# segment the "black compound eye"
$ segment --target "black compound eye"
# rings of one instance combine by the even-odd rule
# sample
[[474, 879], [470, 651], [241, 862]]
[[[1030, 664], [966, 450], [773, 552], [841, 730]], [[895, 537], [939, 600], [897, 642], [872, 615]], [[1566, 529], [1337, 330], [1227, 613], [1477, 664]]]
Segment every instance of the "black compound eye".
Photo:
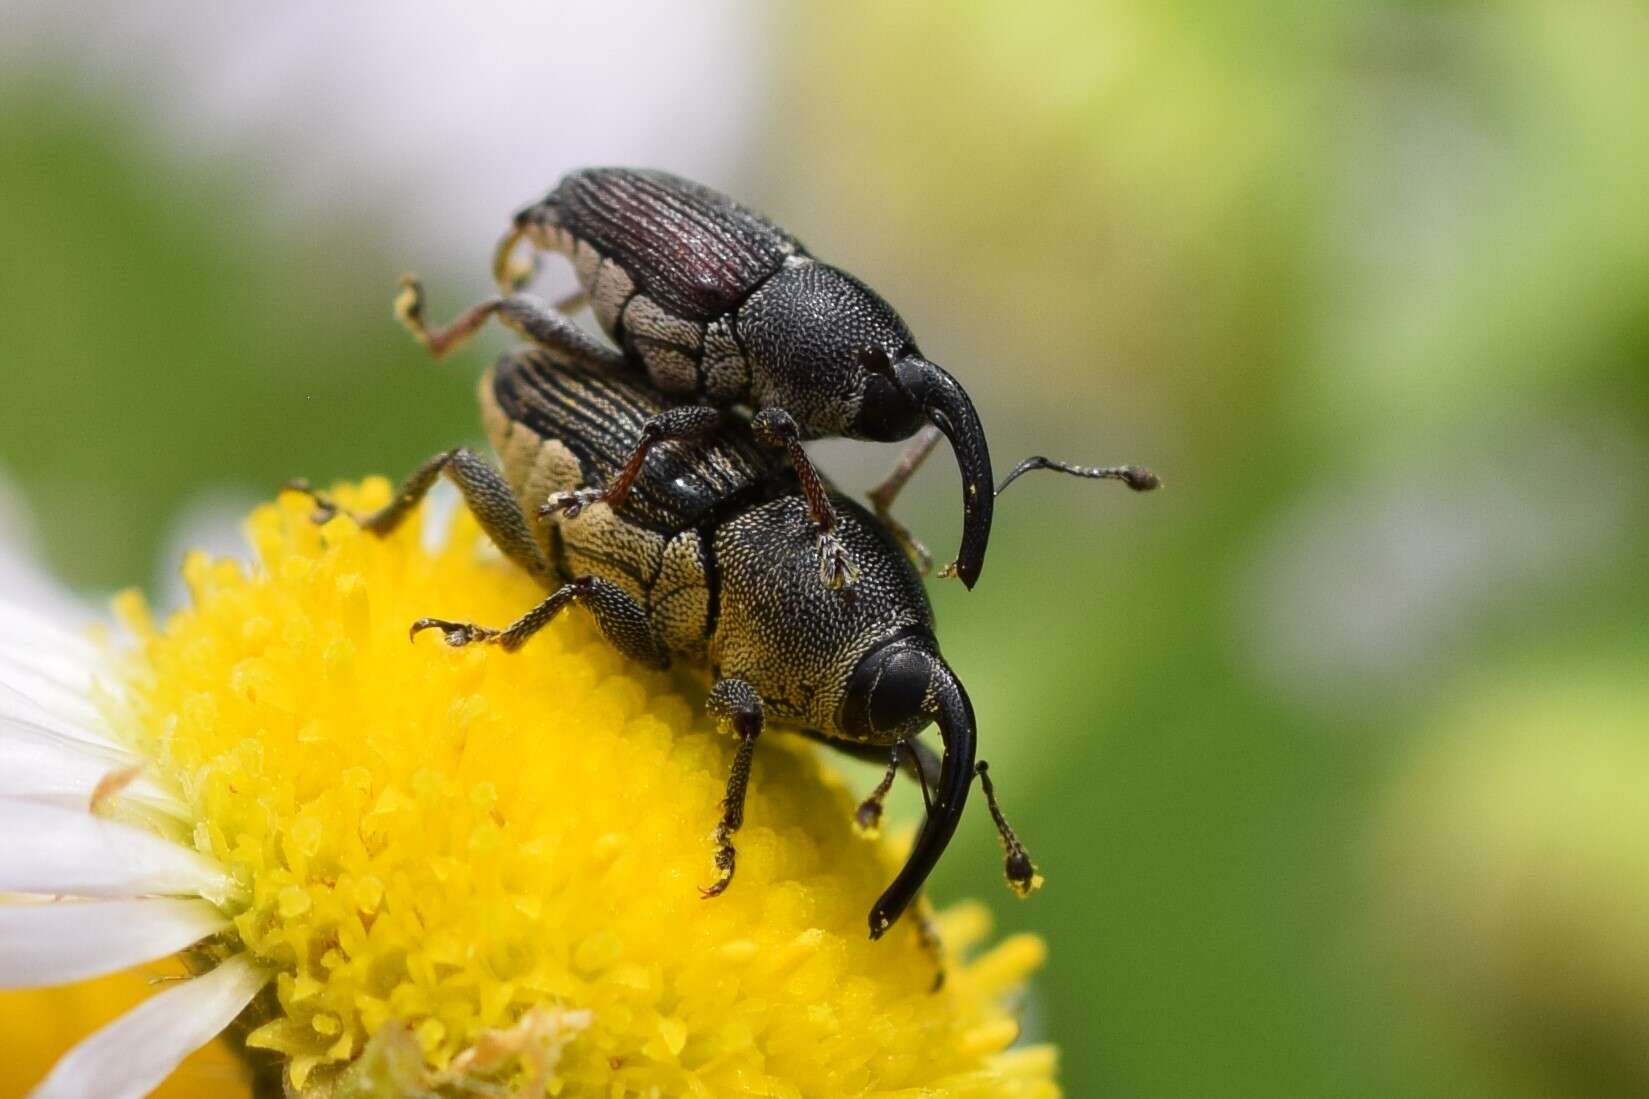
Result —
[[892, 376], [892, 364], [889, 355], [882, 347], [872, 346], [860, 350], [857, 355], [859, 366], [871, 373], [886, 376]]

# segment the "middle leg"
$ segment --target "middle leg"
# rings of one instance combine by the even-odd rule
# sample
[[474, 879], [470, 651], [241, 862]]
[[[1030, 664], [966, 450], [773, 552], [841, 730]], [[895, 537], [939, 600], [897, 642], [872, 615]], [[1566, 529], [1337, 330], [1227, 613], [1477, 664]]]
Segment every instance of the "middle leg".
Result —
[[[859, 807], [856, 816], [862, 827], [869, 827], [862, 823], [867, 815], [873, 815], [872, 827], [881, 817], [881, 803], [890, 791], [891, 783], [888, 779], [897, 768], [902, 768], [910, 779], [916, 783], [921, 791], [925, 808], [931, 811], [930, 790], [938, 784], [942, 763], [941, 757], [926, 743], [915, 737], [901, 742], [892, 748], [834, 738], [813, 730], [802, 730], [803, 735], [853, 758], [872, 763], [887, 763], [886, 787], [880, 785]], [[873, 801], [877, 803], [874, 809], [870, 807]]]
[[582, 576], [560, 587], [541, 603], [508, 627], [500, 629], [436, 618], [421, 618], [409, 629], [412, 636], [426, 629], [440, 629], [449, 645], [460, 647], [475, 643], [496, 644], [507, 651], [514, 652], [572, 602], [582, 603], [590, 610], [605, 638], [627, 657], [654, 668], [666, 668], [669, 663], [668, 654], [656, 638], [645, 610], [624, 591], [608, 581], [594, 576]]
[[931, 424], [922, 428], [901, 455], [895, 466], [882, 482], [866, 493], [877, 517], [895, 537], [915, 565], [920, 575], [926, 576], [932, 569], [933, 559], [929, 550], [899, 521], [891, 513], [891, 508], [900, 491], [937, 445], [941, 437], [939, 429]]
[[599, 501], [615, 506], [621, 504], [642, 472], [647, 455], [656, 444], [669, 440], [697, 438], [713, 432], [721, 423], [721, 413], [712, 406], [687, 405], [669, 409], [650, 418], [643, 425], [639, 439], [618, 475], [603, 488], [588, 487], [555, 493], [537, 510], [542, 518], [562, 510], [571, 519], [586, 507]]
[[800, 429], [791, 415], [780, 408], [763, 408], [752, 418], [751, 426], [757, 439], [765, 445], [780, 448], [786, 451], [808, 504], [810, 515], [816, 530], [819, 553], [819, 574], [821, 582], [828, 588], [837, 589], [854, 584], [859, 577], [859, 569], [836, 536], [837, 516], [829, 500], [824, 482], [802, 449]]

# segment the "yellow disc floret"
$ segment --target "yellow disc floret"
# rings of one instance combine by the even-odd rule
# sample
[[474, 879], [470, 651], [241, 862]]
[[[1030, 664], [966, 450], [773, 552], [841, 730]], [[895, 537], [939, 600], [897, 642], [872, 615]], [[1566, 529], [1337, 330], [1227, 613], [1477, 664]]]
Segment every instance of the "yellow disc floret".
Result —
[[[803, 741], [765, 737], [757, 757], [733, 887], [712, 901], [698, 893], [713, 875], [710, 839], [733, 748], [688, 700], [688, 680], [626, 664], [579, 613], [566, 614], [516, 655], [485, 646], [451, 649], [433, 631], [408, 642], [408, 624], [425, 614], [503, 625], [543, 596], [532, 581], [490, 552], [465, 514], [438, 550], [425, 550], [417, 522], [381, 540], [344, 515], [315, 527], [306, 499], [290, 493], [250, 518], [257, 568], [193, 557], [184, 568], [193, 603], [160, 628], [142, 627], [130, 672], [137, 704], [127, 733], [194, 813], [194, 844], [232, 869], [243, 894], [232, 911], [239, 943], [278, 973], [274, 997], [255, 1005], [248, 1045], [279, 1052], [296, 1090], [415, 1074], [418, 1087], [439, 1088], [474, 1076], [561, 1095], [1057, 1095], [1051, 1047], [1011, 1049], [1019, 1028], [1003, 1001], [1042, 960], [1040, 941], [1016, 936], [967, 965], [959, 957], [989, 930], [982, 908], [961, 907], [936, 921], [947, 954], [945, 987], [932, 992], [938, 962], [909, 917], [881, 943], [866, 938], [863, 913], [887, 882], [897, 853], [854, 833], [852, 798]], [[337, 492], [344, 506], [369, 509], [389, 499], [385, 482]]]

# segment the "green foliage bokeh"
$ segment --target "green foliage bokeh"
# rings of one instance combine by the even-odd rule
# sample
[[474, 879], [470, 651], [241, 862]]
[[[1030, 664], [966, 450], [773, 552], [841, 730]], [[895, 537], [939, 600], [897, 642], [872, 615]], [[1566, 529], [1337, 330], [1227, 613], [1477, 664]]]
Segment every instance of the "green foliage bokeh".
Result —
[[[947, 654], [968, 682], [1007, 808], [1048, 874], [1048, 889], [1023, 906], [1001, 895], [989, 822], [973, 813], [937, 877], [940, 895], [993, 894], [1005, 925], [1041, 930], [1053, 946], [1034, 1021], [1063, 1047], [1070, 1095], [1215, 1096], [1627, 1094], [1642, 1078], [1564, 1072], [1565, 1035], [1535, 1083], [1458, 1005], [1470, 996], [1412, 997], [1404, 956], [1448, 956], [1450, 940], [1391, 952], [1372, 896], [1404, 896], [1376, 859], [1387, 789], [1407, 768], [1464, 682], [1501, 668], [1538, 669], [1551, 659], [1623, 669], [1649, 667], [1643, 477], [1649, 418], [1649, 23], [1636, 4], [1123, 3], [832, 5], [798, 10], [775, 31], [786, 64], [743, 184], [815, 250], [882, 288], [983, 409], [1000, 469], [1024, 452], [1155, 465], [1168, 487], [1151, 499], [1077, 482], [1027, 480], [1005, 499], [980, 589], [934, 588]], [[481, 354], [433, 365], [388, 319], [394, 275], [421, 260], [370, 216], [280, 216], [248, 170], [176, 160], [107, 107], [39, 89], [0, 98], [0, 296], [8, 312], [0, 463], [31, 504], [56, 574], [93, 592], [145, 578], [180, 503], [214, 485], [263, 495], [287, 478], [401, 473], [435, 450], [476, 436], [471, 388]], [[1350, 500], [1385, 471], [1412, 470], [1415, 499], [1479, 453], [1500, 453], [1549, 425], [1577, 443], [1615, 439], [1620, 463], [1566, 469], [1577, 495], [1623, 486], [1605, 549], [1465, 608], [1419, 673], [1301, 696], [1256, 671], [1246, 614], [1258, 561], [1287, 517], [1321, 498]], [[942, 557], [955, 535], [954, 473], [926, 473], [901, 510]]]

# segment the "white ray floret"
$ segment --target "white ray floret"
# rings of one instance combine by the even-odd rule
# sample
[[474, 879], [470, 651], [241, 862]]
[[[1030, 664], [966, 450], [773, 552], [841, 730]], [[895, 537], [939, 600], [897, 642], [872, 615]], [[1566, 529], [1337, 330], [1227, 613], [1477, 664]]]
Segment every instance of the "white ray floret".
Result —
[[229, 921], [217, 908], [201, 900], [174, 898], [147, 898], [134, 900], [13, 903], [0, 905], [0, 988], [40, 987], [71, 982], [118, 971], [171, 955], [225, 928]]
[[196, 852], [152, 833], [81, 811], [28, 800], [0, 798], [0, 892], [118, 898], [154, 895], [197, 896], [222, 901], [233, 892], [233, 883], [218, 864]]
[[270, 973], [253, 965], [244, 955], [237, 955], [203, 976], [175, 985], [155, 995], [78, 1044], [60, 1060], [32, 1094], [32, 1099], [83, 1099], [92, 1095], [109, 1099], [139, 1099], [158, 1085], [191, 1053], [217, 1036], [246, 1006], [269, 979]]
[[[184, 844], [99, 813], [114, 806], [139, 810], [138, 819], [188, 821], [187, 809], [176, 796], [142, 771], [144, 760], [113, 733], [101, 707], [120, 703], [124, 695], [101, 649], [35, 614], [0, 600], [0, 894], [0, 988], [44, 987], [109, 974], [175, 954], [227, 929], [230, 922], [219, 906], [234, 894], [234, 882], [219, 864]], [[141, 1097], [159, 1084], [184, 1058], [222, 1031], [266, 983], [270, 975], [239, 955], [201, 976], [161, 992], [90, 1036], [62, 1058], [33, 1094], [39, 1097]]]

